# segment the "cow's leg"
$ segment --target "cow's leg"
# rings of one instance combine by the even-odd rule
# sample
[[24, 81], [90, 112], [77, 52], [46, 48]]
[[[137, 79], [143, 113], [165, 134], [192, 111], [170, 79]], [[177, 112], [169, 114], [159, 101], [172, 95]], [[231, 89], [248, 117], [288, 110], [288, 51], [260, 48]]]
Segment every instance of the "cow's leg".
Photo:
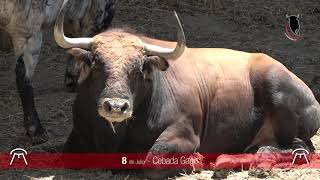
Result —
[[[156, 154], [160, 155], [157, 157], [165, 156], [166, 153], [194, 153], [200, 145], [200, 138], [196, 135], [192, 125], [187, 123], [188, 121], [182, 121], [186, 123], [177, 123], [168, 127], [158, 138], [154, 144], [149, 151], [145, 161], [148, 164], [154, 165], [153, 162], [154, 155]], [[145, 174], [148, 178], [155, 179], [160, 179], [177, 174], [181, 170], [173, 169], [145, 169]]]
[[36, 108], [34, 103], [34, 99], [32, 83], [32, 79], [39, 56], [41, 45], [42, 39], [42, 35], [40, 31], [33, 36], [27, 39], [23, 37], [14, 37], [13, 42], [15, 53], [18, 57], [15, 70], [16, 74], [16, 82], [19, 95], [21, 99], [24, 115], [24, 126], [26, 130], [27, 135], [32, 139], [32, 144], [37, 144], [42, 143], [48, 140], [47, 134], [40, 122]]

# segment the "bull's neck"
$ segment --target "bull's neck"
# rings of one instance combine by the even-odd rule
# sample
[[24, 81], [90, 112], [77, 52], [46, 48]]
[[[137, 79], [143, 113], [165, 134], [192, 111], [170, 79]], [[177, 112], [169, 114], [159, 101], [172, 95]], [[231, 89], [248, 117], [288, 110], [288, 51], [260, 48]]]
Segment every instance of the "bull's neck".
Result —
[[[157, 70], [156, 69], [153, 73], [153, 80], [151, 89], [151, 92], [147, 94], [149, 94], [148, 101], [148, 126], [152, 128], [154, 126], [158, 126], [159, 128], [165, 122], [161, 122], [162, 117], [160, 116], [163, 116], [163, 109], [168, 107], [172, 102], [174, 99], [170, 87], [165, 74], [167, 73]], [[160, 126], [159, 125], [160, 122]]]

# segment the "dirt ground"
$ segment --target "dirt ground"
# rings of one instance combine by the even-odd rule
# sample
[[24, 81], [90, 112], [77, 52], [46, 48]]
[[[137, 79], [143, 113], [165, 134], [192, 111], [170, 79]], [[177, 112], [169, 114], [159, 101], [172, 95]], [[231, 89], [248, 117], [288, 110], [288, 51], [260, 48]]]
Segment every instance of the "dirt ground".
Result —
[[[258, 1], [248, 0], [227, 0], [223, 1], [215, 0], [189, 1], [185, 0], [169, 1], [161, 1], [149, 0], [143, 1], [119, 0], [117, 7], [117, 12], [112, 25], [116, 27], [126, 26], [134, 29], [138, 32], [162, 39], [175, 40], [176, 30], [176, 23], [172, 15], [172, 9], [177, 11], [183, 25], [188, 47], [215, 47], [228, 48], [252, 52], [262, 52], [268, 54], [281, 62], [310, 86], [315, 94], [320, 94], [320, 85], [312, 81], [315, 77], [320, 77], [320, 23], [320, 1], [316, 0], [305, 1], [301, 0], [280, 0], [274, 1], [262, 0]], [[35, 91], [35, 99], [38, 112], [44, 125], [47, 129], [50, 137], [49, 141], [40, 145], [32, 146], [24, 141], [23, 136], [24, 132], [22, 120], [23, 116], [19, 97], [16, 90], [14, 72], [15, 59], [12, 51], [0, 51], [0, 152], [7, 152], [19, 145], [29, 151], [46, 151], [55, 152], [60, 150], [72, 127], [72, 115], [71, 110], [74, 94], [66, 91], [63, 86], [64, 74], [66, 64], [64, 51], [57, 46], [53, 39], [52, 30], [48, 30], [46, 34], [39, 63], [37, 67], [33, 83]], [[33, 179], [29, 177], [47, 177], [54, 176], [58, 179], [138, 179], [133, 174], [112, 174], [103, 170], [84, 170], [80, 171], [70, 170], [48, 170], [8, 171], [0, 170], [0, 179]], [[273, 170], [266, 178], [271, 179], [314, 179], [320, 176], [320, 170], [314, 169], [299, 170], [291, 169], [289, 170]], [[286, 14], [300, 14], [300, 22], [303, 39], [296, 42], [287, 39], [284, 33], [286, 18]], [[213, 171], [204, 171], [200, 173], [196, 173], [189, 175], [183, 175], [175, 179], [211, 179]], [[257, 179], [249, 175], [247, 171], [231, 172], [226, 179]], [[320, 150], [320, 133], [312, 139], [318, 152]]]

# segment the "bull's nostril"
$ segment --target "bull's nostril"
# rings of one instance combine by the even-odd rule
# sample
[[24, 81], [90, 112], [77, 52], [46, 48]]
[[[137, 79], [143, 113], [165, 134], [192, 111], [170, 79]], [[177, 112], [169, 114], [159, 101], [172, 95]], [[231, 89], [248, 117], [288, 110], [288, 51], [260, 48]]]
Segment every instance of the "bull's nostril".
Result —
[[103, 108], [106, 113], [110, 115], [117, 115], [126, 114], [130, 106], [129, 101], [128, 101], [124, 99], [112, 98], [114, 99], [109, 98], [111, 99], [106, 99], [103, 103]]
[[121, 108], [121, 112], [125, 112], [129, 107], [129, 105], [126, 101]]
[[104, 109], [108, 112], [110, 113], [112, 110], [112, 104], [111, 106], [110, 102], [106, 101], [105, 103], [104, 101]]

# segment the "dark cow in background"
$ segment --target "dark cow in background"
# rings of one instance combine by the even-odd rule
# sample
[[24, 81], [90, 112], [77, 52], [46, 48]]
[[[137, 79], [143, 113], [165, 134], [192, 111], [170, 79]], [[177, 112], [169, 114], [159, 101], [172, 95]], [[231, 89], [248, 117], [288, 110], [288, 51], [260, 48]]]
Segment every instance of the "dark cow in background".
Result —
[[[32, 81], [33, 74], [37, 64], [40, 52], [42, 41], [43, 31], [53, 26], [62, 4], [64, 0], [18, 0], [14, 1], [10, 0], [2, 0], [0, 3], [0, 28], [8, 33], [11, 37], [15, 55], [17, 59], [16, 70], [16, 78], [17, 86], [22, 103], [24, 114], [24, 125], [28, 135], [32, 138], [32, 142], [36, 144], [46, 141], [48, 137], [45, 130], [41, 124], [34, 104]], [[66, 25], [69, 32], [69, 34], [80, 35], [87, 35], [96, 33], [109, 26], [110, 23], [114, 14], [114, 10], [115, 0], [70, 0], [66, 11], [67, 19]]]
[[[316, 133], [320, 126], [320, 106], [311, 91], [303, 82], [280, 63], [267, 55], [259, 53], [249, 53], [226, 49], [216, 48], [187, 48], [183, 31], [179, 21], [178, 39], [177, 43], [153, 39], [120, 29], [113, 29], [99, 34], [91, 38], [65, 38], [63, 30], [63, 15], [65, 11], [63, 8], [57, 19], [55, 30], [55, 39], [58, 44], [72, 54], [81, 66], [78, 91], [73, 108], [73, 119], [74, 127], [65, 145], [65, 152], [148, 152], [147, 160], [152, 157], [152, 153], [220, 153], [257, 152], [262, 148], [264, 152], [267, 148], [291, 149], [302, 147], [310, 151], [315, 150], [310, 139]], [[146, 175], [151, 178], [163, 178], [177, 172], [171, 169], [145, 170]]]

